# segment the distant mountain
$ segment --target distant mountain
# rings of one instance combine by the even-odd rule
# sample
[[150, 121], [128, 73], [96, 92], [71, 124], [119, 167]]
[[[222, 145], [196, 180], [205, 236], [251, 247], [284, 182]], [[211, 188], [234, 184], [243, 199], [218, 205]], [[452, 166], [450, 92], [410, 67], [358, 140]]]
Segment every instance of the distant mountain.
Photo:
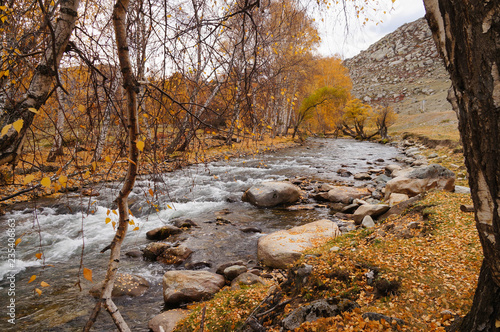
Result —
[[451, 107], [446, 99], [448, 89], [450, 85], [449, 77], [439, 56], [426, 21], [422, 18], [410, 23], [405, 24], [392, 33], [386, 36], [356, 56], [344, 61], [344, 65], [349, 69], [351, 78], [353, 82], [353, 94], [364, 101], [373, 104], [389, 104], [400, 114], [416, 114], [420, 113], [450, 111]]

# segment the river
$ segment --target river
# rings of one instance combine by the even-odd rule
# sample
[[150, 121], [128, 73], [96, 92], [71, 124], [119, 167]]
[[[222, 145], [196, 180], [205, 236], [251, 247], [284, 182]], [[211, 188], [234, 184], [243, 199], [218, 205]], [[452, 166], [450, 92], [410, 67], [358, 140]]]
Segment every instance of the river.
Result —
[[[189, 218], [200, 226], [181, 236], [186, 239], [184, 243], [194, 252], [189, 259], [189, 263], [206, 262], [209, 270], [214, 271], [218, 264], [239, 259], [256, 264], [257, 239], [264, 234], [324, 218], [332, 218], [328, 208], [300, 211], [290, 211], [282, 208], [260, 209], [241, 201], [241, 194], [253, 184], [267, 180], [281, 180], [305, 177], [324, 182], [340, 182], [360, 186], [364, 183], [340, 176], [335, 171], [344, 167], [354, 174], [396, 163], [394, 158], [402, 155], [393, 146], [343, 139], [310, 139], [302, 146], [253, 156], [192, 166], [156, 177], [140, 177], [130, 198], [134, 221], [139, 230], [129, 232], [122, 248], [122, 253], [143, 248], [149, 242], [144, 235], [147, 231], [169, 223], [176, 218]], [[97, 197], [82, 197], [70, 195], [58, 200], [45, 199], [17, 205], [5, 215], [0, 217], [0, 297], [1, 298], [0, 331], [78, 331], [82, 329], [96, 301], [87, 293], [93, 284], [78, 276], [81, 266], [92, 269], [94, 282], [103, 280], [109, 252], [100, 255], [100, 250], [109, 244], [114, 234], [112, 223], [105, 224], [107, 216], [116, 221], [116, 215], [107, 212], [114, 208], [114, 200], [120, 187], [120, 183], [106, 183], [95, 187], [101, 194]], [[120, 272], [139, 275], [150, 281], [151, 287], [143, 296], [136, 298], [117, 298], [115, 302], [133, 331], [148, 331], [147, 322], [163, 310], [162, 279], [164, 272], [175, 267], [123, 256], [120, 265]], [[8, 258], [9, 220], [15, 220], [16, 237], [23, 237], [15, 252], [15, 266], [11, 267]], [[113, 324], [108, 314], [102, 312], [93, 330], [100, 331], [113, 331]], [[7, 305], [15, 300], [15, 325], [10, 324]], [[214, 222], [220, 210], [231, 223], [226, 225], [218, 225]], [[260, 228], [263, 233], [244, 233], [240, 229], [251, 226]], [[43, 251], [43, 262], [34, 256]], [[15, 276], [13, 295], [10, 276]], [[37, 275], [36, 280], [28, 284], [31, 275]], [[157, 195], [151, 197], [148, 189], [153, 189]], [[35, 294], [35, 287], [43, 291], [41, 295]], [[158, 205], [158, 211], [145, 201]], [[50, 285], [42, 288], [40, 281]]]

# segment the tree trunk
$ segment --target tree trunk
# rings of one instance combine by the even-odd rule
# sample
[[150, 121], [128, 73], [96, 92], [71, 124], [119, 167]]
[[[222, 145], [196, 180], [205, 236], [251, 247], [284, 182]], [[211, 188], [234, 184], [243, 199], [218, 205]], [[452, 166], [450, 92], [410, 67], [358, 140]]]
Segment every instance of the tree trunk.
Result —
[[109, 127], [111, 119], [111, 110], [113, 106], [113, 100], [110, 98], [114, 98], [119, 85], [120, 78], [117, 74], [112, 80], [110, 88], [110, 92], [109, 92], [105, 109], [103, 116], [103, 119], [98, 138], [96, 144], [95, 153], [92, 161], [97, 161], [101, 160], [102, 154], [107, 136], [109, 131]]
[[47, 162], [54, 162], [57, 156], [63, 155], [63, 149], [62, 145], [65, 115], [65, 112], [70, 109], [70, 105], [67, 94], [60, 88], [57, 88], [56, 92], [59, 104], [59, 108], [58, 108], [56, 125], [55, 130], [54, 142], [47, 158]]
[[476, 212], [475, 219], [484, 255], [484, 260], [472, 308], [460, 327], [460, 331], [499, 331], [500, 322], [498, 289], [500, 285], [500, 125], [500, 74], [499, 70], [500, 52], [500, 0], [484, 1], [424, 0], [427, 20], [432, 31], [434, 39], [444, 61], [451, 78], [458, 109], [459, 128], [463, 145], [471, 192]]
[[129, 221], [128, 197], [134, 186], [137, 174], [138, 156], [138, 152], [136, 141], [138, 137], [139, 131], [137, 111], [137, 91], [139, 91], [138, 84], [133, 74], [127, 39], [126, 19], [129, 0], [117, 0], [113, 13], [113, 20], [120, 67], [123, 79], [124, 88], [127, 96], [128, 138], [129, 161], [127, 174], [122, 188], [119, 193], [117, 199], [117, 203], [119, 214], [118, 228], [110, 246], [111, 251], [106, 275], [100, 300], [97, 304], [84, 330], [88, 332], [96, 319], [101, 307], [104, 306], [111, 316], [119, 331], [131, 331], [112, 300], [111, 296], [117, 271], [119, 266], [121, 245], [126, 235]]
[[0, 137], [0, 165], [8, 163], [15, 163], [18, 155], [20, 152], [27, 132], [33, 121], [35, 114], [30, 109], [38, 110], [46, 101], [53, 86], [54, 79], [57, 74], [57, 69], [61, 60], [75, 25], [80, 0], [68, 0], [61, 1], [58, 19], [54, 31], [55, 38], [49, 38], [48, 45], [40, 63], [36, 68], [34, 74], [27, 91], [22, 100], [10, 106], [8, 104], [0, 116], [0, 129], [19, 120], [23, 120], [23, 125], [19, 132], [12, 128], [4, 135]]

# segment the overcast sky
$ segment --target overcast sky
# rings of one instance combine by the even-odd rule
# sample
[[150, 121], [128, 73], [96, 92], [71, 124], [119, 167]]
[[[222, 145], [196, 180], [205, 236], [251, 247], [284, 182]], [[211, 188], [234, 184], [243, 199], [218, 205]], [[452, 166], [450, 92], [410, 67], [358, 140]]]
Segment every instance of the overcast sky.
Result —
[[[333, 15], [330, 13], [320, 13], [318, 21], [320, 29], [320, 35], [322, 39], [322, 46], [318, 49], [322, 55], [326, 56], [338, 54], [343, 58], [349, 58], [368, 48], [369, 46], [383, 37], [387, 34], [392, 32], [405, 23], [412, 22], [424, 16], [425, 12], [422, 0], [396, 0], [394, 4], [389, 0], [380, 0], [377, 7], [374, 7], [367, 10], [367, 16], [373, 13], [369, 17], [370, 21], [365, 25], [360, 24], [360, 19], [349, 22], [347, 32], [343, 13]], [[382, 20], [382, 23], [375, 23]], [[355, 17], [352, 13], [350, 16]], [[386, 14], [382, 13], [386, 10]]]

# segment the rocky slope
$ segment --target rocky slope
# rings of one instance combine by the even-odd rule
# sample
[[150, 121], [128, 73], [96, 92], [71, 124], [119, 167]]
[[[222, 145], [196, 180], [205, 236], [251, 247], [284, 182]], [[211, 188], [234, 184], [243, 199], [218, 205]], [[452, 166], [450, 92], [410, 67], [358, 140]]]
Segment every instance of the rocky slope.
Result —
[[451, 110], [446, 98], [450, 82], [449, 77], [439, 56], [425, 19], [422, 18], [414, 22], [403, 25], [392, 33], [386, 36], [355, 57], [345, 60], [344, 64], [349, 69], [353, 85], [353, 92], [356, 97], [371, 104], [390, 104], [398, 114], [417, 114], [427, 112], [442, 112]]

